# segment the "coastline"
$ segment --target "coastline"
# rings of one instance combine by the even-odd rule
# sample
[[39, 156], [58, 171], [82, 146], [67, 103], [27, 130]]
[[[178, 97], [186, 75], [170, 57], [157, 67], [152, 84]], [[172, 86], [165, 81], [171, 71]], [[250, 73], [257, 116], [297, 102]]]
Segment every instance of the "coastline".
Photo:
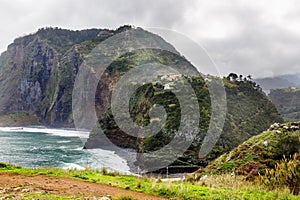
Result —
[[124, 148], [124, 149], [119, 147], [113, 146], [104, 146], [101, 148], [91, 148], [85, 149], [83, 150], [92, 151], [102, 150], [114, 152], [117, 156], [124, 160], [129, 168], [129, 172], [136, 175], [139, 173], [139, 169], [138, 168], [135, 164], [136, 160], [136, 150], [134, 149]]
[[[122, 173], [132, 173], [134, 167], [133, 163], [134, 155], [131, 151], [124, 150], [123, 152], [107, 149], [98, 148], [100, 149], [92, 149], [89, 153], [94, 157], [96, 164], [94, 163], [92, 166], [92, 168], [100, 170], [103, 166], [114, 171], [118, 171]], [[89, 132], [86, 130], [77, 130], [74, 128], [60, 128], [62, 129], [54, 128], [50, 128], [43, 126], [37, 126], [26, 126], [4, 127], [0, 127], [0, 132], [5, 132], [20, 133], [24, 132], [33, 133], [45, 133], [51, 135], [65, 137], [77, 137], [81, 139], [82, 143], [81, 150], [85, 151], [83, 148], [87, 138], [89, 137]], [[69, 167], [75, 166], [74, 164]], [[83, 167], [88, 167], [86, 166], [80, 166]], [[96, 161], [101, 161], [97, 163]], [[111, 165], [108, 164], [111, 163]]]

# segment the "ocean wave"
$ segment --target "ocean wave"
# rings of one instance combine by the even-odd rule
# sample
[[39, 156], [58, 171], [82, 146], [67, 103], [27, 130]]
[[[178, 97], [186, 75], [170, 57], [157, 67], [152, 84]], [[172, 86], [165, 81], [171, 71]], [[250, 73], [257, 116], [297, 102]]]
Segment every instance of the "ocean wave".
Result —
[[[127, 163], [127, 161], [119, 156], [113, 151], [106, 150], [100, 149], [90, 149], [86, 151], [88, 151], [94, 156], [92, 157], [98, 161], [94, 162], [95, 163], [99, 164], [97, 166], [92, 166], [92, 168], [96, 168], [101, 169], [99, 168], [105, 167], [109, 169], [107, 170], [113, 171], [117, 171], [125, 174], [130, 173], [130, 168]], [[100, 167], [99, 165], [103, 165], [101, 166]]]
[[[87, 165], [93, 169], [100, 169], [105, 166], [110, 171], [117, 171], [123, 173], [130, 173], [130, 168], [126, 160], [114, 151], [110, 150], [96, 149], [83, 150], [83, 145], [76, 139], [67, 137], [86, 137], [90, 134], [85, 131], [80, 131], [72, 130], [24, 127], [0, 127], [0, 131], [5, 136], [0, 143], [0, 153], [3, 161], [9, 161], [13, 160], [13, 164], [19, 165], [25, 167], [38, 167], [49, 166], [58, 167], [66, 169], [78, 169], [83, 170]], [[52, 135], [59, 135], [63, 137], [52, 137]], [[34, 133], [27, 135], [23, 132]], [[19, 134], [9, 134], [13, 132]], [[126, 155], [131, 152], [125, 152]], [[46, 142], [48, 138], [50, 141]]]
[[85, 170], [86, 168], [74, 163], [64, 163], [63, 167], [61, 168], [67, 170], [73, 169], [80, 170]]
[[63, 140], [61, 141], [57, 141], [57, 143], [61, 144], [73, 142], [68, 140], [67, 140]]
[[54, 129], [42, 127], [4, 127], [0, 127], [0, 131], [5, 132], [21, 132], [40, 133], [45, 133], [57, 136], [68, 137], [77, 137], [81, 138], [86, 139], [89, 137], [89, 132], [87, 131], [82, 130], [58, 129]]

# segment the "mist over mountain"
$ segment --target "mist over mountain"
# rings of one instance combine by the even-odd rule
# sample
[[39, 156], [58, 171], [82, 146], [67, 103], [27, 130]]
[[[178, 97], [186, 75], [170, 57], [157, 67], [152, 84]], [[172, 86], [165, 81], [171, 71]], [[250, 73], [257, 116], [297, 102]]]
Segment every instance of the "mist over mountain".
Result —
[[274, 104], [281, 115], [286, 121], [291, 121], [295, 122], [300, 120], [300, 106], [299, 102], [300, 96], [299, 90], [300, 86], [300, 74], [296, 73], [294, 74], [280, 75], [275, 77], [271, 77], [256, 79], [255, 80], [262, 88], [268, 95], [270, 99]]
[[262, 89], [268, 93], [271, 89], [276, 89], [292, 87], [300, 87], [300, 74], [296, 74], [298, 73], [295, 74], [281, 75], [273, 77], [269, 77], [256, 79], [255, 80], [262, 88]]

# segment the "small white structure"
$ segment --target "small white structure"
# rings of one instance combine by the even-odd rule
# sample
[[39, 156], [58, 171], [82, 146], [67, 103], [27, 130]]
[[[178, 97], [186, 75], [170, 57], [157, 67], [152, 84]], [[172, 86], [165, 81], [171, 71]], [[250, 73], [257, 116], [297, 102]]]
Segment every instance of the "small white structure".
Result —
[[175, 86], [175, 83], [173, 82], [169, 82], [171, 83], [166, 83], [164, 86], [165, 91], [166, 90], [170, 90], [175, 88], [172, 86]]
[[171, 81], [178, 80], [183, 76], [180, 74], [178, 75], [163, 75], [161, 76], [161, 80]]

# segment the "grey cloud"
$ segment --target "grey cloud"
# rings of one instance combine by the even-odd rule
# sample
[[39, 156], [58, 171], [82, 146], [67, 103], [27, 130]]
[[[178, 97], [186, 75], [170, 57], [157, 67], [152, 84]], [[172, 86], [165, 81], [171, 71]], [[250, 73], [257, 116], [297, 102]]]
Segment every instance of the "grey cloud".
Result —
[[299, 55], [300, 51], [300, 36], [289, 31], [275, 23], [266, 22], [262, 17], [262, 14], [254, 10], [243, 8], [236, 8], [230, 11], [236, 16], [239, 21], [240, 27], [240, 32], [236, 35], [227, 38], [206, 40], [205, 45], [208, 51], [214, 59], [217, 64], [219, 69], [224, 75], [230, 72], [235, 72], [246, 75], [251, 74], [256, 77], [273, 76], [281, 74], [288, 74], [298, 72], [300, 72], [300, 59]]
[[[43, 1], [31, 0], [26, 1], [18, 0], [14, 1], [2, 0], [0, 8], [0, 50], [4, 51], [7, 45], [12, 42], [14, 38], [21, 36], [26, 33], [32, 33], [41, 27], [50, 26], [55, 26], [72, 29], [81, 29], [94, 27], [103, 28], [115, 28], [124, 24], [131, 24], [146, 27], [159, 27], [171, 29], [182, 32], [204, 46], [217, 64], [220, 72], [224, 75], [233, 72], [244, 74], [251, 74], [256, 77], [289, 73], [291, 71], [300, 71], [299, 67], [300, 61], [299, 55], [300, 51], [300, 29], [295, 32], [300, 22], [300, 8], [295, 0], [280, 1], [264, 0], [257, 2], [230, 0], [232, 1], [218, 1], [192, 0], [188, 1], [176, 0], [166, 0], [162, 1], [156, 0], [84, 0], [47, 0]], [[272, 8], [273, 4], [280, 9], [289, 9], [283, 16], [276, 13], [268, 13]], [[224, 37], [216, 38], [208, 34], [214, 31], [214, 26], [221, 26], [216, 31], [225, 32]], [[285, 7], [286, 3], [290, 3], [291, 7]], [[212, 28], [210, 32], [206, 30]]]
[[56, 26], [73, 29], [81, 29], [93, 27], [104, 28], [115, 28], [124, 24], [134, 24], [146, 26], [156, 26], [170, 28], [178, 21], [180, 21], [184, 13], [184, 11], [194, 0], [188, 4], [183, 1], [177, 0], [170, 0], [160, 1], [156, 0], [152, 1], [142, 0], [127, 0], [129, 1], [119, 0], [110, 1], [102, 0], [88, 0], [84, 1], [80, 0], [72, 0], [32, 1], [22, 1], [14, 2], [5, 0], [1, 2], [0, 11], [0, 23], [1, 27], [0, 48], [2, 52], [6, 47], [14, 38], [26, 33], [30, 33], [36, 31], [38, 28], [48, 26]]

